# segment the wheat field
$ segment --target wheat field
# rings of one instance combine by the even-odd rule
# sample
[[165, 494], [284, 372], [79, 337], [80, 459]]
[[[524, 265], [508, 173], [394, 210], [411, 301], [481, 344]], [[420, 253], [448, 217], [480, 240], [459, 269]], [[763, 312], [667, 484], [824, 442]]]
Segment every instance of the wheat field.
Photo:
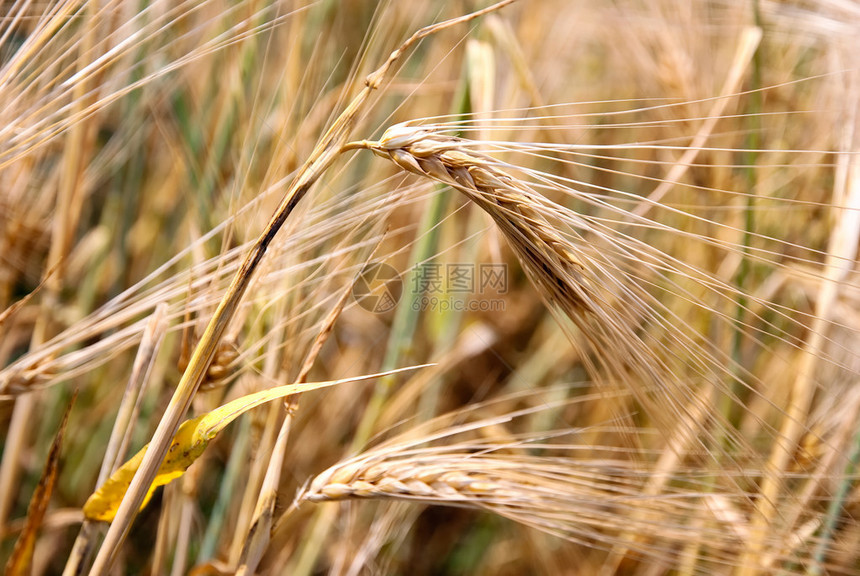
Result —
[[415, 0], [12, 1], [0, 4], [0, 556], [7, 574], [142, 574], [679, 575], [860, 574], [860, 67], [860, 5], [850, 0]]

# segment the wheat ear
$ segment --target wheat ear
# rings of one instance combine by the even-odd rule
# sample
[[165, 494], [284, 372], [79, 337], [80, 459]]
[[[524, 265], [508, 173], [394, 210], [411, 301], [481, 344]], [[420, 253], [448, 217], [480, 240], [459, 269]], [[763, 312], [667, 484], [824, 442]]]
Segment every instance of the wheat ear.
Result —
[[297, 507], [306, 502], [323, 502], [356, 499], [398, 500], [486, 510], [563, 538], [605, 548], [619, 542], [619, 535], [631, 530], [650, 537], [647, 542], [626, 543], [640, 554], [665, 557], [676, 553], [676, 547], [689, 540], [690, 518], [704, 519], [712, 524], [729, 524], [729, 530], [714, 527], [708, 531], [713, 544], [730, 558], [731, 550], [737, 550], [746, 529], [736, 513], [729, 518], [723, 511], [734, 508], [733, 498], [720, 494], [703, 494], [692, 490], [670, 489], [669, 493], [645, 496], [641, 489], [648, 477], [622, 461], [584, 461], [562, 457], [495, 454], [484, 445], [480, 447], [460, 445], [448, 447], [381, 447], [335, 465], [314, 478], [297, 496], [293, 506]]
[[454, 187], [489, 215], [499, 227], [517, 254], [533, 281], [537, 282], [554, 303], [574, 314], [592, 309], [596, 295], [587, 277], [587, 270], [575, 247], [559, 233], [537, 208], [539, 202], [532, 191], [503, 169], [504, 165], [489, 156], [471, 150], [468, 141], [439, 134], [417, 127], [400, 124], [389, 128], [379, 141], [362, 141], [348, 144], [345, 149], [367, 148], [380, 156], [389, 159], [405, 170]]
[[[551, 311], [559, 310], [580, 329], [575, 340], [582, 338], [597, 356], [605, 373], [601, 375], [586, 350], [583, 358], [595, 378], [601, 376], [611, 381], [629, 381], [632, 373], [651, 384], [666, 382], [666, 369], [636, 334], [637, 315], [634, 302], [619, 303], [624, 290], [616, 279], [607, 282], [606, 270], [574, 243], [558, 232], [547, 217], [552, 211], [540, 194], [530, 188], [524, 179], [515, 177], [519, 169], [475, 150], [476, 142], [448, 136], [420, 127], [399, 124], [388, 128], [379, 141], [360, 141], [347, 144], [343, 149], [368, 149], [410, 172], [454, 187], [490, 216], [506, 238], [526, 273], [550, 306]], [[649, 390], [633, 384], [631, 388], [641, 402], [653, 404]], [[664, 406], [649, 411], [658, 418], [679, 409], [657, 398]]]

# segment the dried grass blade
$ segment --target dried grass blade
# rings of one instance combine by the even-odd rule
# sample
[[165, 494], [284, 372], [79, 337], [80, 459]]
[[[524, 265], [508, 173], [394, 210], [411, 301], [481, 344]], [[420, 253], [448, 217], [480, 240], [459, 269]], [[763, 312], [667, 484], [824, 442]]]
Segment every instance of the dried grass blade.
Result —
[[[287, 412], [278, 434], [256, 505], [253, 518], [241, 554], [237, 575], [254, 574], [257, 566], [269, 542], [278, 487], [281, 479], [281, 473], [286, 454], [287, 443], [294, 413], [298, 407], [299, 394], [286, 397]], [[297, 378], [297, 382], [304, 383], [325, 343], [328, 339], [354, 287], [353, 282], [343, 292], [339, 300], [328, 314], [320, 331], [314, 341]]]
[[43, 522], [59, 472], [60, 454], [63, 440], [68, 421], [69, 415], [77, 397], [76, 391], [66, 409], [58, 430], [50, 448], [44, 470], [31, 499], [25, 524], [5, 568], [5, 573], [9, 576], [25, 576], [31, 574], [31, 565], [38, 532]]
[[[856, 151], [848, 156], [845, 200], [842, 208], [837, 202], [833, 209], [835, 222], [829, 240], [823, 275], [824, 279], [815, 307], [815, 313], [793, 385], [790, 402], [766, 466], [760, 494], [756, 504], [752, 532], [741, 560], [740, 576], [754, 576], [771, 566], [761, 566], [768, 538], [773, 538], [775, 520], [779, 514], [779, 505], [786, 480], [786, 471], [792, 459], [798, 443], [806, 429], [807, 417], [816, 388], [816, 370], [827, 341], [827, 332], [831, 325], [830, 321], [842, 284], [855, 265], [860, 239], [860, 161]], [[788, 526], [785, 532], [789, 538], [792, 526]], [[840, 190], [836, 190], [834, 195], [840, 198]]]
[[[101, 486], [120, 464], [125, 454], [131, 437], [132, 425], [136, 420], [136, 414], [138, 410], [138, 400], [145, 386], [166, 332], [167, 303], [162, 303], [157, 306], [142, 336], [140, 345], [132, 370], [108, 444], [96, 484]], [[86, 518], [76, 539], [63, 572], [64, 576], [72, 576], [80, 573], [87, 557], [90, 555], [96, 529]]]
[[739, 46], [719, 98], [715, 102], [705, 121], [680, 159], [674, 164], [666, 177], [647, 198], [641, 201], [638, 206], [631, 211], [632, 216], [641, 218], [655, 205], [659, 203], [665, 195], [683, 176], [691, 166], [720, 119], [728, 103], [733, 100], [732, 95], [737, 95], [740, 84], [743, 78], [743, 74], [758, 48], [762, 35], [761, 29], [757, 27], [750, 27], [745, 29], [741, 37]]

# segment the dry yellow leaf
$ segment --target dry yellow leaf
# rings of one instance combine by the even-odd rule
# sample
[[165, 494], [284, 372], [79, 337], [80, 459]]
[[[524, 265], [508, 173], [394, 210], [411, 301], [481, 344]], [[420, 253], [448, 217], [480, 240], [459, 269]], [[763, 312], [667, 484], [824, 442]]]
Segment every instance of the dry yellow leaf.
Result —
[[[187, 469], [205, 450], [209, 443], [225, 427], [238, 417], [249, 410], [272, 400], [308, 391], [350, 382], [370, 379], [408, 370], [414, 370], [428, 365], [421, 365], [364, 376], [331, 381], [284, 385], [241, 397], [203, 415], [182, 423], [174, 436], [165, 458], [148, 490], [141, 507], [145, 507], [158, 487], [169, 483], [182, 475]], [[148, 444], [113, 473], [110, 478], [89, 497], [83, 508], [84, 515], [87, 519], [108, 522], [112, 521], [127, 490], [142, 461]]]

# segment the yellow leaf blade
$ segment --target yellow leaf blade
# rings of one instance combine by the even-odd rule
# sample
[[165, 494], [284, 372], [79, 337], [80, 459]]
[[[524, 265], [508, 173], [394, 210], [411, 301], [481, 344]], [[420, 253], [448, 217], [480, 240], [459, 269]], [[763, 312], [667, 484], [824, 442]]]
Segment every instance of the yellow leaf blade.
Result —
[[[120, 503], [141, 463], [149, 445], [147, 444], [141, 450], [114, 472], [106, 482], [90, 496], [82, 509], [86, 519], [109, 522], [113, 520]], [[167, 455], [150, 487], [140, 509], [145, 507], [158, 487], [164, 485], [181, 476], [185, 471], [204, 450], [208, 441], [194, 442], [194, 432], [202, 417], [198, 417], [184, 422], [180, 427], [173, 439]]]
[[[242, 414], [264, 403], [291, 395], [349, 382], [372, 379], [404, 371], [417, 369], [430, 365], [419, 365], [370, 375], [323, 382], [284, 385], [241, 397], [213, 410], [208, 413], [182, 423], [172, 441], [167, 454], [146, 494], [141, 509], [145, 507], [158, 487], [167, 484], [183, 475], [187, 469], [204, 451], [210, 441], [225, 427]], [[111, 522], [139, 467], [148, 448], [148, 444], [113, 473], [110, 478], [89, 497], [83, 508], [84, 517], [90, 520]]]

